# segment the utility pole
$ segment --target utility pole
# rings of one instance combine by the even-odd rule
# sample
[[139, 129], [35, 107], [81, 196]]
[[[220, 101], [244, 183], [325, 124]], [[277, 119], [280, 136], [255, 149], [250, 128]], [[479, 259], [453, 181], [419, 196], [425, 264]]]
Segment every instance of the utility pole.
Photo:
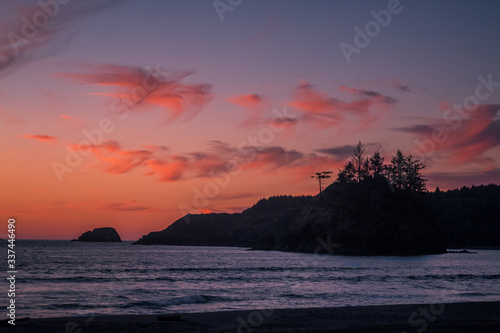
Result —
[[323, 200], [322, 193], [322, 180], [325, 179], [331, 178], [332, 171], [324, 171], [322, 172], [316, 172], [315, 175], [311, 176], [311, 178], [315, 178], [318, 179], [319, 185], [319, 190], [320, 198], [321, 202]]

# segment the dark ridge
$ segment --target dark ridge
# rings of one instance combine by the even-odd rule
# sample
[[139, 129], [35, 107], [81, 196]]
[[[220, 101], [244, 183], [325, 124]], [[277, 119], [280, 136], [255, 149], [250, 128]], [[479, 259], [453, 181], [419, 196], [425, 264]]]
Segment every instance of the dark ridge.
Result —
[[413, 255], [446, 253], [446, 248], [485, 247], [500, 247], [500, 185], [464, 187], [456, 190], [415, 193], [392, 188], [384, 178], [378, 178], [355, 183], [333, 183], [323, 191], [323, 198], [306, 196], [279, 196], [262, 199], [241, 213], [229, 214], [189, 214], [175, 222], [166, 229], [145, 235], [134, 244], [150, 245], [155, 244], [175, 245], [247, 247], [256, 250], [267, 250], [354, 255]]

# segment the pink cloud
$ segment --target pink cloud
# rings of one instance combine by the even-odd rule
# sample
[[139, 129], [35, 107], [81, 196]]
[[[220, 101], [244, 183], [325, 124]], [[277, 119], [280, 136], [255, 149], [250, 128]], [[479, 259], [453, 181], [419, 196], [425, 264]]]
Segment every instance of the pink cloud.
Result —
[[124, 150], [114, 141], [108, 141], [99, 145], [86, 145], [70, 144], [69, 147], [75, 151], [90, 152], [102, 163], [103, 171], [109, 174], [124, 174], [140, 167], [147, 168], [145, 175], [150, 176], [157, 176], [159, 181], [168, 182], [174, 182], [187, 179], [216, 177], [240, 169], [244, 171], [252, 170], [267, 173], [275, 173], [281, 170], [285, 170], [296, 180], [301, 179], [318, 168], [328, 168], [333, 169], [341, 166], [338, 162], [331, 158], [322, 157], [315, 154], [307, 154], [277, 146], [269, 147], [248, 146], [237, 148], [225, 143], [217, 141], [211, 142], [208, 149], [202, 152], [195, 152], [179, 154], [172, 154], [159, 150]]
[[298, 118], [290, 117], [278, 117], [269, 120], [269, 125], [277, 129], [284, 130], [284, 133], [289, 135], [293, 134], [294, 131], [297, 124], [298, 124], [299, 120]]
[[86, 152], [91, 151], [105, 166], [105, 171], [110, 174], [122, 174], [130, 171], [145, 163], [153, 154], [151, 151], [145, 150], [122, 150], [119, 144], [115, 141], [107, 141], [102, 144], [97, 145], [71, 144], [69, 146], [72, 150], [77, 151]]
[[144, 110], [154, 107], [160, 107], [168, 112], [168, 121], [176, 119], [183, 114], [186, 120], [190, 120], [207, 105], [214, 97], [211, 93], [212, 86], [208, 84], [188, 84], [181, 82], [193, 72], [184, 72], [170, 73], [159, 70], [149, 70], [138, 67], [105, 64], [89, 66], [91, 73], [63, 73], [58, 76], [77, 82], [85, 84], [108, 86], [114, 89], [114, 92], [93, 94], [112, 98], [122, 102], [122, 112]]
[[171, 156], [168, 161], [161, 159], [157, 159], [149, 160], [145, 163], [149, 167], [150, 171], [147, 175], [158, 175], [160, 181], [169, 182], [173, 182], [178, 181], [184, 178], [184, 173], [188, 170], [189, 164], [187, 158], [182, 156]]
[[472, 109], [465, 110], [461, 110], [462, 116], [455, 114], [447, 119], [432, 119], [426, 124], [416, 124], [411, 126], [395, 129], [398, 131], [415, 134], [417, 146], [415, 150], [415, 154], [427, 157], [431, 157], [439, 154], [447, 158], [453, 163], [457, 164], [470, 163], [476, 163], [482, 165], [484, 170], [491, 170], [494, 166], [494, 161], [489, 157], [485, 155], [489, 150], [500, 145], [500, 124], [499, 113], [500, 105], [481, 105]]
[[38, 140], [39, 141], [46, 143], [55, 143], [58, 139], [57, 137], [46, 135], [22, 135], [21, 137]]
[[232, 97], [225, 100], [231, 103], [238, 105], [249, 111], [249, 115], [245, 121], [241, 125], [249, 126], [250, 125], [254, 125], [258, 123], [259, 117], [263, 111], [266, 105], [266, 100], [262, 95], [254, 94], [250, 94], [246, 95], [240, 95]]
[[295, 91], [293, 100], [287, 104], [294, 107], [302, 113], [301, 120], [315, 124], [318, 128], [323, 129], [331, 127], [336, 127], [341, 130], [348, 127], [354, 130], [362, 130], [375, 123], [383, 116], [387, 114], [392, 108], [396, 101], [394, 98], [383, 95], [377, 92], [341, 86], [340, 90], [347, 93], [353, 97], [353, 100], [346, 102], [334, 97], [330, 97], [325, 93], [317, 91], [309, 82], [302, 82]]

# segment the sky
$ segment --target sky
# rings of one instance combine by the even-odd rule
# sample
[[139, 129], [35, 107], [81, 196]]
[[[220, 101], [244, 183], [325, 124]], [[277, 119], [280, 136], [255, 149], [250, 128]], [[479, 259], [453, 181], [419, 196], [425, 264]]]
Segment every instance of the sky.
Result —
[[135, 240], [152, 231], [161, 230], [187, 213], [238, 212], [271, 195], [316, 195], [318, 188], [311, 175], [319, 171], [337, 171], [345, 164], [358, 140], [364, 143], [369, 154], [379, 151], [388, 160], [399, 149], [427, 164], [423, 171], [429, 190], [495, 183], [500, 184], [500, 26], [498, 1], [381, 1], [195, 0], [191, 1], [119, 0], [1, 1], [0, 10], [0, 147], [3, 157], [0, 166], [0, 211], [6, 227], [8, 218], [16, 218], [18, 239], [71, 239], [96, 227], [113, 226], [124, 240]]

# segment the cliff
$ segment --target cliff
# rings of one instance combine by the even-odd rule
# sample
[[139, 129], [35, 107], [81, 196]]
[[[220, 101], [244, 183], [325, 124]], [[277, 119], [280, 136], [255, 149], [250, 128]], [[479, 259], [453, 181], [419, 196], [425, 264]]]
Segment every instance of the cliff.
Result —
[[391, 189], [384, 179], [373, 179], [359, 183], [334, 183], [323, 190], [323, 201], [318, 197], [301, 197], [283, 196], [260, 200], [257, 204], [241, 213], [231, 214], [204, 214], [188, 215], [178, 220], [162, 231], [152, 232], [138, 240], [135, 244], [151, 244], [247, 247], [258, 250], [272, 250], [353, 255], [413, 255], [445, 253], [447, 247], [482, 246], [500, 246], [498, 235], [500, 231], [500, 186], [494, 185], [482, 186], [444, 192], [416, 193]]
[[189, 214], [178, 220], [162, 231], [152, 232], [133, 243], [146, 245], [155, 244], [178, 245], [221, 246], [255, 247], [271, 249], [280, 241], [288, 227], [290, 222], [303, 208], [310, 201], [311, 197], [305, 196], [300, 197], [284, 196], [278, 196], [260, 200], [257, 204], [241, 213], [227, 214]]
[[276, 197], [262, 200], [242, 213], [226, 214], [189, 215], [176, 221], [163, 231], [153, 232], [143, 237], [134, 244], [202, 245], [251, 247], [252, 249], [358, 255], [407, 255], [437, 253], [445, 253], [445, 246], [439, 232], [439, 228], [431, 210], [422, 199], [414, 196], [393, 193], [385, 181], [381, 183], [347, 184], [332, 184], [323, 193], [324, 200], [314, 197]]
[[121, 238], [115, 229], [110, 227], [104, 227], [100, 228], [95, 228], [94, 230], [85, 232], [78, 239], [74, 239], [71, 241], [92, 242], [121, 242]]

